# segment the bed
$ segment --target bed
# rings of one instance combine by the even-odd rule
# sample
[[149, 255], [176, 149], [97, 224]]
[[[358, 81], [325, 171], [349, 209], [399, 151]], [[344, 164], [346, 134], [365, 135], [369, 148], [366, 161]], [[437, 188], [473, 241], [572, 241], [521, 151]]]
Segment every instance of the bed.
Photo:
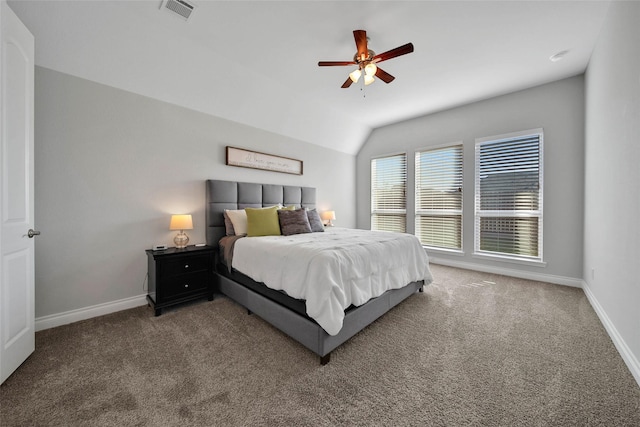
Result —
[[[245, 307], [249, 313], [254, 313], [294, 339], [318, 355], [323, 365], [330, 361], [331, 352], [392, 308], [418, 291], [422, 291], [424, 285], [431, 281], [427, 263], [425, 279], [412, 281], [397, 288], [388, 290], [362, 304], [349, 305], [342, 314], [341, 323], [339, 329], [324, 328], [307, 313], [307, 301], [300, 298], [294, 298], [281, 289], [272, 289], [224, 263], [222, 250], [216, 254], [215, 276], [217, 289], [224, 295]], [[225, 219], [223, 214], [225, 210], [239, 210], [247, 208], [260, 208], [277, 205], [309, 209], [316, 209], [316, 189], [309, 187], [275, 185], [216, 180], [207, 180], [206, 185], [206, 234], [207, 244], [214, 247], [219, 247], [219, 243], [226, 235]], [[330, 232], [326, 234], [325, 239], [330, 238]], [[314, 233], [319, 236], [326, 233]], [[251, 238], [238, 240], [249, 241]]]

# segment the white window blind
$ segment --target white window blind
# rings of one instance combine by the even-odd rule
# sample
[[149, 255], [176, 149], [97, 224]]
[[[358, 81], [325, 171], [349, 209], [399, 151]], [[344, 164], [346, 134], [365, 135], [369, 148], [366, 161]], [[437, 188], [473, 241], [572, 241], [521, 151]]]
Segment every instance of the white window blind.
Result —
[[406, 232], [406, 192], [407, 170], [407, 157], [405, 153], [372, 159], [371, 164], [371, 230], [402, 232]]
[[493, 140], [476, 142], [475, 245], [476, 252], [538, 261], [542, 261], [542, 131], [542, 129], [517, 135]]
[[449, 147], [439, 148], [417, 152], [415, 156], [415, 175], [416, 201], [415, 232], [423, 245], [433, 247], [457, 250], [462, 250], [462, 225], [463, 199], [462, 195], [463, 175], [463, 148], [461, 144]]

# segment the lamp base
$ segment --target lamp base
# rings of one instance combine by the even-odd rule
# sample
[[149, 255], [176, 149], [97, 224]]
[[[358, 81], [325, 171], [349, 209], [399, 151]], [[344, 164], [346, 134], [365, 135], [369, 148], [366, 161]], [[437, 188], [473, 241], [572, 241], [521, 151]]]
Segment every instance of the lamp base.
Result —
[[188, 236], [185, 234], [183, 230], [181, 230], [174, 238], [174, 242], [176, 246], [176, 248], [181, 249], [186, 248], [187, 244], [188, 244], [189, 240]]
[[325, 225], [325, 227], [333, 227], [334, 225], [330, 219]]

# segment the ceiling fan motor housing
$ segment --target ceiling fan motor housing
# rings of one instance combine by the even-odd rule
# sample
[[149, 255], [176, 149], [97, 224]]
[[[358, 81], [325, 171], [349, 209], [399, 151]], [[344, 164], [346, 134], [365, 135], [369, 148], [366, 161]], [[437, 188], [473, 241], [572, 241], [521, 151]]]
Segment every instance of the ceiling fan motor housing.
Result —
[[368, 55], [366, 58], [362, 58], [358, 56], [358, 52], [357, 51], [354, 55], [353, 61], [357, 64], [358, 64], [360, 69], [364, 68], [367, 64], [373, 61], [373, 57], [376, 55], [374, 51], [370, 49], [368, 49]]

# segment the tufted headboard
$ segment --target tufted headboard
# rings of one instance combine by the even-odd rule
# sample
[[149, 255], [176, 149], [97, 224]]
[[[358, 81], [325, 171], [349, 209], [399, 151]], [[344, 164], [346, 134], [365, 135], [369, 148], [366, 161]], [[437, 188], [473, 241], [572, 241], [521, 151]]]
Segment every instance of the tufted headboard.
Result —
[[206, 239], [207, 245], [217, 247], [219, 240], [226, 234], [223, 213], [224, 209], [243, 209], [247, 207], [265, 207], [275, 205], [279, 203], [286, 206], [294, 205], [300, 207], [312, 209], [316, 207], [316, 189], [311, 187], [292, 186], [236, 182], [237, 181], [206, 180]]

